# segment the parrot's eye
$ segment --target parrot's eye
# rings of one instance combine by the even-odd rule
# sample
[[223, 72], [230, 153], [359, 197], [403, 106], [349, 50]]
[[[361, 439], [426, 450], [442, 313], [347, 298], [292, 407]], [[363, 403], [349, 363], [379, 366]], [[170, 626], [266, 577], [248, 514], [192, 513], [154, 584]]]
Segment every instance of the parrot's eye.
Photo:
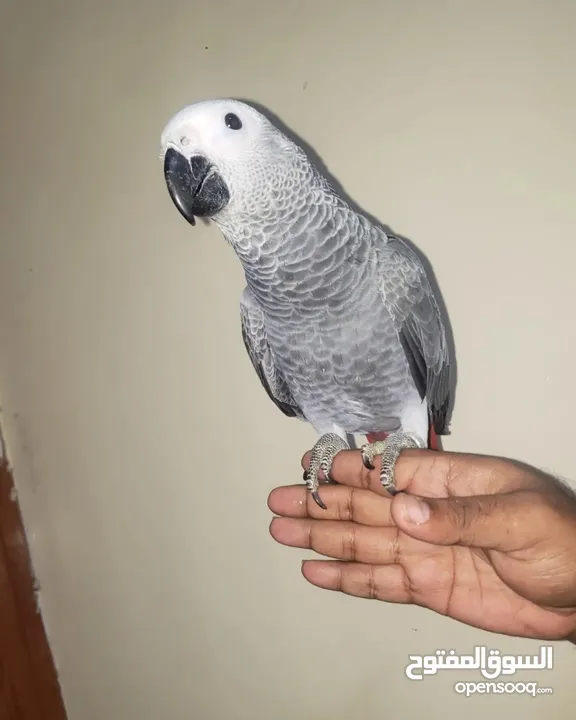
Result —
[[238, 130], [242, 128], [242, 123], [240, 119], [236, 114], [232, 113], [228, 113], [225, 117], [225, 123], [228, 128], [232, 130]]

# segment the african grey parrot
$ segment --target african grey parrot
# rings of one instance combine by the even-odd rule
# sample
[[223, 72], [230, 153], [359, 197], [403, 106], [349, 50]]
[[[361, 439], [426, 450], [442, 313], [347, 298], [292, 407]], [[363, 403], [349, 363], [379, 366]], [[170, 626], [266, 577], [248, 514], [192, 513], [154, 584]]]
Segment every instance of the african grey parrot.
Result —
[[195, 226], [195, 217], [212, 218], [241, 261], [247, 283], [240, 302], [241, 331], [249, 357], [268, 395], [285, 415], [310, 422], [319, 435], [304, 479], [318, 505], [326, 509], [318, 493], [321, 469], [328, 482], [334, 456], [350, 446], [354, 435], [365, 435], [368, 442], [361, 447], [364, 464], [371, 469], [374, 456], [382, 454], [381, 483], [394, 495], [394, 465], [403, 448], [424, 448], [448, 431], [448, 412], [454, 389], [452, 369], [454, 364], [442, 316], [425, 267], [411, 247], [350, 207], [296, 143], [254, 107], [236, 100], [220, 99], [192, 103], [170, 119], [162, 132], [161, 145], [165, 179], [170, 197], [184, 218]]

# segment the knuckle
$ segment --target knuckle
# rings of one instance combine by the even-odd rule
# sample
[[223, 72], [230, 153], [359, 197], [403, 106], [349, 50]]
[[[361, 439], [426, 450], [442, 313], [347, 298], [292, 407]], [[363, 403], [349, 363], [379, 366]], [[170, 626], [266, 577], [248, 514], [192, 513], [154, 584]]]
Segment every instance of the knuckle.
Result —
[[403, 595], [407, 602], [412, 603], [416, 603], [417, 597], [412, 580], [409, 573], [404, 569], [401, 576], [401, 583], [402, 591]]
[[344, 592], [344, 586], [345, 582], [344, 575], [344, 570], [342, 566], [337, 566], [337, 573], [334, 585], [336, 590], [340, 592]]
[[375, 570], [373, 565], [368, 565], [366, 569], [366, 597], [369, 599], [377, 599], [378, 595], [377, 584], [375, 574]]
[[394, 534], [390, 544], [390, 559], [393, 564], [403, 564], [403, 556], [401, 544], [400, 533], [396, 527], [396, 531]]
[[[444, 490], [447, 496], [451, 496], [451, 484], [460, 476], [461, 472], [460, 464], [458, 458], [454, 455], [448, 454], [447, 461], [447, 466], [443, 482]], [[434, 472], [437, 459], [434, 457], [432, 469]]]
[[356, 558], [357, 550], [357, 540], [355, 528], [352, 526], [348, 531], [342, 533], [342, 558], [348, 560], [353, 560]]
[[493, 503], [489, 502], [482, 502], [480, 498], [472, 497], [465, 497], [461, 498], [455, 497], [445, 504], [446, 515], [449, 525], [459, 533], [463, 533], [470, 530], [484, 521], [484, 519], [490, 515]]
[[370, 489], [371, 485], [371, 474], [375, 471], [369, 470], [362, 464], [359, 470], [359, 480], [358, 484], [360, 488], [365, 489]]
[[358, 485], [361, 489], [368, 490], [373, 490], [376, 488], [381, 487], [380, 480], [380, 474], [381, 458], [380, 456], [376, 456], [373, 461], [373, 469], [367, 469], [361, 460], [359, 466]]
[[317, 552], [319, 552], [320, 539], [316, 530], [317, 526], [315, 522], [308, 522], [307, 531], [307, 547]]
[[350, 488], [346, 495], [346, 501], [340, 508], [340, 519], [351, 522], [356, 522], [356, 507], [358, 500], [358, 492], [356, 488]]
[[452, 501], [445, 504], [445, 514], [450, 526], [451, 526], [458, 530], [464, 529], [470, 521], [470, 514], [467, 512], [466, 505], [464, 498], [454, 498]]

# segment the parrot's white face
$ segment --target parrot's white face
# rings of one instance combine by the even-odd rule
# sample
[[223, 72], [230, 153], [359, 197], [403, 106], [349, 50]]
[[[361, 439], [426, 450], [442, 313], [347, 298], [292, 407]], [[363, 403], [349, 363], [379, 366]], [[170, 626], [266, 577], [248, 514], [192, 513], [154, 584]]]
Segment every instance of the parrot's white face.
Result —
[[172, 200], [186, 219], [194, 225], [194, 217], [211, 217], [217, 222], [225, 217], [254, 217], [266, 215], [274, 205], [280, 189], [285, 189], [291, 177], [296, 180], [307, 163], [301, 150], [277, 129], [270, 121], [254, 108], [239, 101], [225, 99], [199, 102], [184, 108], [168, 122], [162, 133], [161, 143], [165, 177]]
[[164, 154], [169, 146], [175, 148], [187, 156], [198, 153], [206, 155], [215, 162], [233, 163], [241, 160], [264, 140], [267, 133], [274, 130], [269, 121], [254, 109], [238, 101], [226, 100], [210, 100], [193, 104], [179, 111], [167, 124], [162, 133], [162, 150]]
[[170, 120], [163, 131], [161, 140], [166, 180], [171, 197], [184, 217], [194, 224], [194, 216], [216, 217], [226, 209], [227, 213], [252, 209], [265, 192], [267, 183], [265, 175], [275, 173], [275, 155], [280, 155], [281, 135], [267, 119], [252, 107], [235, 100], [209, 100], [190, 105], [179, 112]]

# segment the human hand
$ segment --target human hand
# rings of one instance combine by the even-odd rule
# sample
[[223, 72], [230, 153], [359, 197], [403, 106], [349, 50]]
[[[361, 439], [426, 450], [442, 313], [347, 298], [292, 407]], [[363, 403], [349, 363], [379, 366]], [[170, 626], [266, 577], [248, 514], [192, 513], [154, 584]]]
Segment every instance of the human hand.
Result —
[[[334, 560], [306, 560], [301, 568], [305, 578], [316, 586], [361, 597], [423, 606], [468, 624], [494, 632], [543, 639], [576, 639], [576, 496], [556, 480], [535, 469], [507, 460], [475, 455], [418, 450], [402, 452], [395, 467], [396, 489], [405, 491], [391, 498], [379, 481], [379, 456], [372, 471], [365, 469], [358, 450], [338, 453], [330, 474], [339, 485], [322, 485], [322, 497], [328, 510], [319, 508], [303, 485], [276, 488], [269, 496], [269, 507], [278, 517], [273, 519], [269, 530], [276, 541], [287, 546], [311, 549]], [[308, 452], [301, 463], [307, 468], [310, 456]]]

